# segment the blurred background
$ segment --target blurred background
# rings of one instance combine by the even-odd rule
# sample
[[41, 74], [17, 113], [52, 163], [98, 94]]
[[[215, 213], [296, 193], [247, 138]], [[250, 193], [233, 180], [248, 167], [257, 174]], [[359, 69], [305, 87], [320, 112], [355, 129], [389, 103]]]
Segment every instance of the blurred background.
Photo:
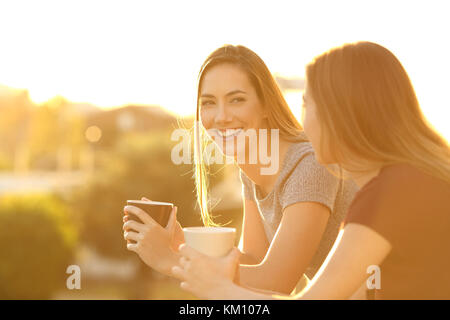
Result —
[[[123, 207], [128, 199], [148, 198], [178, 205], [178, 218], [183, 226], [202, 225], [196, 204], [192, 164], [175, 165], [171, 160], [171, 150], [178, 143], [169, 139], [176, 128], [191, 130], [195, 111], [196, 79], [201, 63], [211, 51], [226, 43], [245, 45], [260, 55], [274, 75], [295, 115], [300, 119], [301, 95], [304, 85], [304, 66], [316, 55], [333, 46], [356, 40], [373, 41], [385, 46], [397, 55], [410, 75], [425, 114], [436, 129], [449, 140], [450, 105], [446, 92], [450, 68], [448, 34], [450, 24], [444, 1], [379, 1], [375, 2], [351, 1], [226, 1], [1, 1], [0, 6], [0, 198], [0, 299], [194, 299], [179, 289], [177, 282], [150, 270], [134, 253], [127, 251], [122, 235]], [[242, 212], [241, 188], [236, 166], [211, 167], [210, 193], [217, 222], [228, 223], [240, 231]], [[68, 290], [66, 268], [70, 265], [79, 265], [81, 269], [81, 290]]]

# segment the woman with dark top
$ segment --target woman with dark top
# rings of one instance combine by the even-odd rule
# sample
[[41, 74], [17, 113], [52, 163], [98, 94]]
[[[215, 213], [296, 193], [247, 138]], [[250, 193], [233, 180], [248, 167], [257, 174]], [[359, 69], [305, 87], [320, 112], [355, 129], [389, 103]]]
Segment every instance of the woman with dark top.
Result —
[[345, 299], [364, 284], [370, 297], [378, 299], [450, 299], [450, 150], [448, 142], [438, 134], [423, 116], [409, 77], [398, 60], [390, 51], [375, 43], [357, 42], [332, 49], [315, 58], [306, 68], [307, 84], [304, 96], [304, 129], [314, 149], [318, 162], [324, 165], [338, 164], [360, 187], [350, 207], [339, 236], [322, 266], [307, 287], [296, 296], [276, 296], [243, 289], [235, 285], [229, 275], [236, 265], [233, 255], [220, 259], [209, 258], [184, 245], [180, 251], [184, 257], [173, 271], [182, 280], [181, 287], [201, 297], [215, 299]]

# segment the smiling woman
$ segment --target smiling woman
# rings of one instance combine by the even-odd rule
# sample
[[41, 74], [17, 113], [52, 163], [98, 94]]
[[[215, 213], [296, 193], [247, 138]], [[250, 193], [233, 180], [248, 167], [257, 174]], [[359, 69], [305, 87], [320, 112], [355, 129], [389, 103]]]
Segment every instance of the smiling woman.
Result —
[[[242, 72], [240, 68], [230, 63], [224, 63], [216, 66], [211, 67], [204, 77], [200, 97], [200, 112], [202, 125], [208, 132], [210, 138], [215, 138], [217, 144], [227, 156], [236, 157], [238, 153], [250, 154], [249, 144], [243, 143], [238, 143], [238, 136], [248, 130], [267, 127], [267, 113], [262, 106], [255, 90], [252, 85], [247, 79], [247, 75]], [[241, 89], [233, 89], [233, 86], [237, 86]]]
[[[196, 171], [197, 196], [203, 220], [205, 225], [214, 224], [208, 213], [205, 167], [203, 161], [203, 146], [206, 140], [205, 130], [214, 129], [209, 132], [220, 131], [224, 132], [231, 129], [240, 129], [244, 130], [277, 128], [283, 141], [288, 142], [296, 142], [307, 141], [302, 134], [302, 128], [289, 108], [279, 88], [264, 62], [252, 51], [242, 46], [236, 46], [226, 45], [213, 52], [205, 61], [200, 71], [198, 79], [197, 105], [194, 143]], [[238, 144], [236, 139], [232, 154], [227, 154], [225, 145], [224, 155], [235, 156], [240, 151], [250, 155], [249, 143]]]
[[[220, 104], [226, 103], [235, 107], [241, 107], [249, 98], [249, 94], [242, 90], [232, 90], [223, 94], [224, 101], [221, 101], [223, 97], [216, 97], [215, 95], [207, 93], [202, 93], [200, 97], [200, 107], [203, 115], [202, 118], [206, 122], [213, 122], [214, 110]], [[236, 124], [236, 127], [228, 127], [226, 124], [226, 118], [216, 119], [223, 122], [221, 123], [224, 124], [217, 128], [211, 128], [210, 133], [209, 131], [210, 136], [218, 136], [224, 140], [222, 142], [235, 141], [234, 137], [236, 137], [245, 130], [244, 126], [241, 124]], [[216, 70], [217, 73], [211, 72], [208, 77], [212, 77], [211, 82], [221, 82], [222, 70]], [[223, 113], [219, 115], [225, 117], [227, 116]], [[228, 68], [234, 68], [231, 64]], [[205, 128], [209, 129], [206, 124]], [[207, 88], [204, 92], [208, 92]], [[238, 152], [235, 148], [234, 152]], [[226, 151], [223, 153], [227, 154]], [[233, 156], [234, 154], [229, 155]]]

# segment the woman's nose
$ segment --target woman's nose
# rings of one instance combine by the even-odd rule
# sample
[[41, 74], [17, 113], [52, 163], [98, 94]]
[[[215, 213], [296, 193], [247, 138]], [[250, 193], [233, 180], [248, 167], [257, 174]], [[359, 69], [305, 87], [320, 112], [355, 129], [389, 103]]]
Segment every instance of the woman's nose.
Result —
[[222, 106], [219, 106], [219, 107], [216, 114], [215, 119], [216, 124], [224, 124], [232, 121], [232, 117], [228, 111], [227, 112], [226, 107]]

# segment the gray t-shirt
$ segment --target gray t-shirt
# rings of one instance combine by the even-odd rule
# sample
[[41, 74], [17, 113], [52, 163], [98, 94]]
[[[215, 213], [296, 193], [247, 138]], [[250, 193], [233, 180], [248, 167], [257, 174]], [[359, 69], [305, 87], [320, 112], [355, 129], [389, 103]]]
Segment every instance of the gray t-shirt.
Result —
[[339, 179], [316, 161], [310, 142], [297, 142], [290, 145], [284, 159], [272, 191], [264, 197], [259, 186], [254, 184], [240, 169], [240, 176], [243, 186], [243, 194], [246, 199], [255, 201], [263, 218], [263, 222], [268, 241], [272, 241], [280, 223], [284, 209], [290, 205], [300, 202], [318, 202], [329, 208], [331, 212], [327, 225], [317, 251], [305, 273], [310, 280], [318, 270], [332, 247], [337, 237], [341, 223], [345, 217], [350, 204], [358, 188], [355, 183], [350, 180]]

